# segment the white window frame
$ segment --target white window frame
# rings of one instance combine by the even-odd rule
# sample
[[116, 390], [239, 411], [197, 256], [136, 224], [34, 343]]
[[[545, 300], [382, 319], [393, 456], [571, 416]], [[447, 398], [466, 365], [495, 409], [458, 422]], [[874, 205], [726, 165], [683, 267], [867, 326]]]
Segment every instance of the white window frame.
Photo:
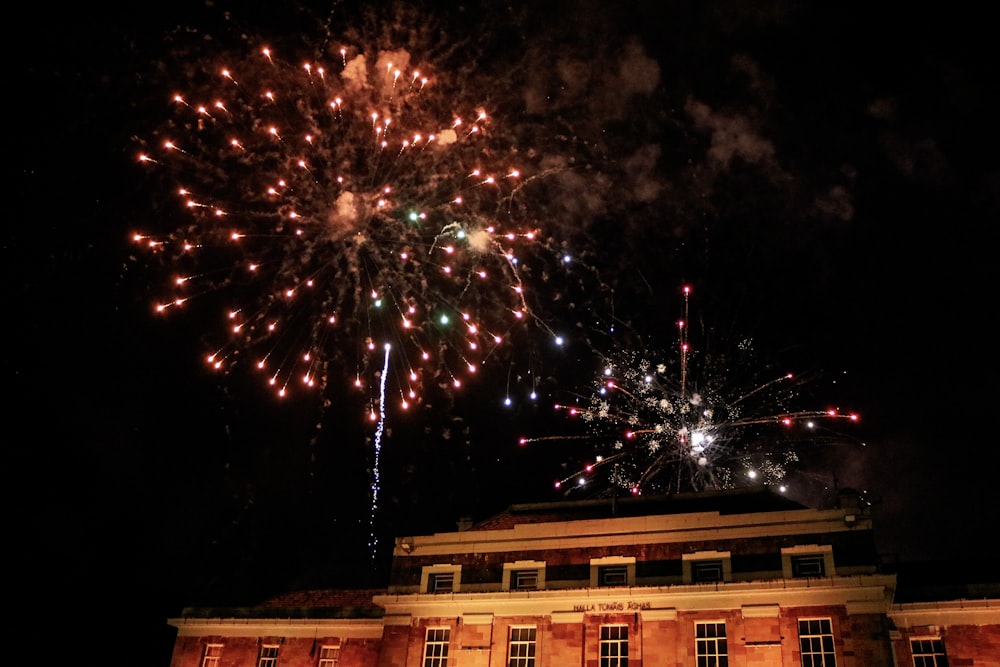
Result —
[[280, 645], [276, 644], [263, 644], [260, 649], [257, 665], [257, 667], [277, 667], [279, 657]]
[[[804, 667], [836, 667], [836, 645], [832, 617], [802, 617], [797, 619], [796, 627], [800, 656], [800, 664]], [[810, 623], [812, 622], [827, 623], [830, 632], [825, 632], [821, 626], [819, 633], [802, 633], [802, 623]], [[820, 650], [804, 651], [802, 643], [804, 637], [812, 641], [819, 638], [820, 644]], [[825, 637], [830, 637], [830, 649], [828, 652], [822, 644]]]
[[[728, 667], [728, 644], [726, 623], [723, 619], [714, 621], [696, 621], [694, 627], [696, 667]], [[717, 633], [713, 636], [699, 637], [699, 628], [710, 626], [716, 627], [721, 626], [722, 630], [721, 635]], [[720, 650], [719, 640], [722, 640], [722, 649]]]
[[824, 572], [821, 578], [829, 578], [835, 576], [833, 553], [832, 545], [814, 545], [800, 545], [789, 547], [783, 547], [781, 550], [782, 564], [782, 571], [783, 577], [787, 579], [800, 578], [810, 578], [808, 577], [796, 577], [793, 572], [792, 557], [805, 556], [813, 556], [822, 557], [824, 566]]
[[715, 580], [707, 581], [699, 581], [693, 576], [696, 568], [696, 563], [710, 561], [719, 561], [721, 564], [721, 578], [718, 582], [732, 582], [732, 576], [731, 551], [701, 551], [688, 554], [682, 554], [682, 579], [685, 584], [710, 583], [719, 583]]
[[422, 666], [425, 667], [447, 667], [449, 655], [450, 637], [450, 627], [444, 626], [436, 626], [426, 628]]
[[[541, 590], [545, 588], [545, 561], [516, 561], [503, 564], [502, 586], [502, 590], [508, 591], [529, 590]], [[535, 571], [537, 576], [535, 589], [516, 587], [516, 577], [517, 573], [525, 571]]]
[[340, 644], [334, 645], [323, 645], [320, 647], [319, 656], [317, 667], [336, 667], [339, 663]]
[[594, 558], [590, 560], [590, 588], [605, 587], [612, 587], [603, 585], [601, 576], [604, 571], [603, 568], [621, 566], [625, 566], [625, 582], [621, 585], [628, 587], [635, 585], [635, 575], [636, 561], [635, 557], [611, 556], [606, 557]]
[[[627, 667], [629, 650], [629, 627], [625, 624], [606, 624], [600, 626], [599, 643], [599, 667]], [[613, 649], [608, 651], [609, 655], [605, 655], [605, 649]], [[611, 637], [610, 634], [619, 634], [615, 637]], [[612, 633], [612, 629], [620, 632]]]
[[[911, 657], [914, 667], [942, 667], [948, 664], [946, 649], [943, 638], [939, 636], [910, 636], [910, 645]], [[919, 647], [922, 651], [917, 653], [918, 644], [929, 643], [930, 647]], [[934, 644], [938, 644], [940, 649], [938, 650]]]
[[220, 643], [207, 643], [204, 648], [201, 664], [201, 667], [219, 667], [221, 660], [222, 649], [224, 645]]
[[460, 592], [461, 588], [461, 564], [437, 564], [422, 567], [420, 590], [427, 593], [435, 593], [434, 586], [435, 576], [452, 574], [452, 587], [450, 591], [439, 591], [454, 593]]
[[[537, 653], [537, 626], [531, 625], [511, 625], [508, 631], [507, 667], [536, 667]], [[530, 631], [530, 638], [526, 638], [521, 635], [526, 631]]]

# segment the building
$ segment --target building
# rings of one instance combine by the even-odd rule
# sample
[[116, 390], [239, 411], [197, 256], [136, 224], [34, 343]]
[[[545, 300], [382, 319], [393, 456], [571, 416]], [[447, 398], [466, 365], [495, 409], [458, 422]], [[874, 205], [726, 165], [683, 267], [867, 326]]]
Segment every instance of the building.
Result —
[[178, 630], [171, 667], [680, 667], [835, 666], [839, 667], [950, 666], [1000, 667], [1000, 587], [993, 583], [953, 596], [954, 587], [913, 586], [911, 595], [900, 591], [901, 569], [879, 563], [870, 513], [855, 493], [843, 493], [833, 509], [811, 509], [764, 489], [645, 498], [639, 497], [512, 506], [497, 516], [454, 532], [397, 538], [388, 586], [380, 590], [291, 592], [249, 609], [189, 609], [169, 623]]

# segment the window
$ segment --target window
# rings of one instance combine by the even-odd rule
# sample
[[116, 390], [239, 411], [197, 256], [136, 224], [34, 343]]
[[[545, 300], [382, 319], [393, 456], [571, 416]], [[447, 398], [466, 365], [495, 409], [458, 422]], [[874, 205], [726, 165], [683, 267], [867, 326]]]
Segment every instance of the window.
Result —
[[628, 667], [628, 627], [624, 625], [605, 625], [600, 627], [600, 658], [599, 667]]
[[317, 667], [336, 667], [339, 663], [339, 658], [340, 646], [321, 646]]
[[824, 556], [821, 554], [813, 554], [809, 555], [794, 555], [790, 557], [792, 572], [792, 576], [797, 578], [820, 577], [825, 577]]
[[787, 579], [798, 578], [832, 577], [836, 574], [833, 550], [831, 545], [804, 544], [781, 548], [782, 560], [782, 576]]
[[724, 573], [722, 560], [702, 560], [691, 562], [691, 575], [693, 583], [718, 582], [724, 581]]
[[446, 667], [448, 662], [448, 654], [450, 635], [450, 628], [428, 628], [426, 634], [423, 667]]
[[682, 555], [682, 579], [685, 584], [693, 584], [713, 582], [727, 582], [732, 581], [731, 553], [727, 551], [700, 551]]
[[634, 586], [636, 579], [636, 560], [634, 556], [606, 556], [590, 559], [590, 587], [607, 587]]
[[536, 590], [538, 587], [538, 570], [514, 570], [511, 574], [511, 590]]
[[799, 619], [798, 624], [801, 659], [802, 667], [836, 667], [834, 643], [831, 619]]
[[430, 574], [429, 585], [429, 592], [437, 593], [446, 592], [452, 592], [454, 589], [454, 573], [448, 572]]
[[624, 586], [628, 585], [628, 567], [625, 565], [609, 565], [599, 567], [598, 572], [598, 585], [603, 587]]
[[258, 667], [276, 667], [278, 663], [278, 657], [279, 645], [263, 645], [260, 650], [258, 662]]
[[223, 645], [221, 644], [207, 644], [205, 647], [201, 664], [201, 667], [219, 667]]
[[939, 638], [911, 639], [911, 651], [913, 658], [914, 667], [948, 667], [948, 661], [945, 652], [943, 640]]
[[545, 561], [538, 561], [522, 560], [503, 564], [502, 590], [540, 590], [545, 588]]
[[510, 627], [508, 654], [508, 667], [535, 667], [536, 645], [536, 627]]
[[421, 590], [428, 593], [455, 593], [460, 592], [461, 575], [461, 565], [443, 564], [434, 564], [436, 565], [423, 566], [421, 572]]
[[726, 635], [726, 626], [724, 622], [696, 622], [695, 627], [696, 645], [697, 667], [728, 667], [728, 655]]

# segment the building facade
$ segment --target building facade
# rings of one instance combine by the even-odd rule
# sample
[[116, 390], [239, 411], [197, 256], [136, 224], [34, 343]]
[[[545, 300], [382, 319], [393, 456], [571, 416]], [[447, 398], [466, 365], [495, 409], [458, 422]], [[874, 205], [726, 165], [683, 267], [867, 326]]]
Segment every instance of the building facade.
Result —
[[178, 631], [171, 667], [755, 667], [760, 666], [885, 667], [1000, 666], [1000, 596], [994, 586], [978, 598], [897, 600], [897, 576], [878, 561], [870, 513], [854, 494], [844, 494], [834, 509], [810, 509], [764, 489], [653, 498], [630, 498], [512, 506], [502, 514], [457, 532], [396, 538], [389, 585], [380, 590], [291, 592], [248, 610], [189, 610], [169, 623]]

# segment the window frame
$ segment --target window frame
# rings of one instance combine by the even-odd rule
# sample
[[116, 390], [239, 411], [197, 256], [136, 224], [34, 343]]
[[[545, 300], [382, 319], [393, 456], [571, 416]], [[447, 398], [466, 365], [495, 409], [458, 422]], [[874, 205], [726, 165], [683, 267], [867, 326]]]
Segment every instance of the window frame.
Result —
[[[943, 638], [939, 636], [910, 636], [909, 642], [911, 657], [914, 667], [948, 667], [949, 663], [946, 649]], [[917, 653], [918, 644], [928, 644], [931, 646], [918, 648], [922, 649]]]
[[[731, 551], [701, 551], [682, 555], [682, 574], [683, 584], [724, 583], [732, 581]], [[720, 579], [700, 579], [696, 577], [699, 566], [710, 562], [719, 562]]]
[[[447, 667], [449, 658], [450, 636], [450, 632], [451, 628], [447, 626], [432, 626], [426, 628], [424, 644], [423, 657], [421, 663], [422, 667]], [[432, 651], [436, 647], [441, 650]]]
[[258, 654], [257, 667], [277, 667], [279, 658], [280, 648], [280, 644], [262, 644]]
[[[421, 571], [421, 578], [420, 591], [431, 594], [438, 593], [456, 593], [461, 591], [461, 564], [436, 564], [434, 565], [424, 566]], [[437, 581], [443, 581], [449, 573], [451, 576], [451, 586], [450, 590], [437, 590]]]
[[211, 642], [205, 644], [202, 655], [201, 667], [220, 667], [222, 652], [224, 644], [221, 643]]
[[793, 578], [821, 578], [825, 577], [825, 560], [822, 554], [797, 554], [790, 556], [790, 564]]
[[[823, 545], [810, 544], [781, 548], [782, 564], [782, 574], [785, 579], [827, 578], [835, 576], [833, 550], [831, 545]], [[792, 563], [801, 562], [801, 557], [810, 557], [821, 558], [823, 573], [819, 576], [798, 574], [798, 565]]]
[[[725, 620], [717, 620], [713, 621], [696, 621], [694, 625], [695, 647], [696, 667], [728, 667], [728, 648], [727, 629]], [[716, 632], [713, 636], [699, 631], [703, 628], [707, 629], [711, 625]], [[721, 625], [721, 634], [717, 633]]]
[[452, 572], [439, 572], [430, 574], [428, 582], [428, 592], [433, 593], [451, 593], [455, 591], [455, 574]]
[[[623, 587], [635, 586], [635, 577], [636, 561], [635, 557], [609, 556], [611, 557], [591, 558], [590, 563], [590, 588]], [[605, 584], [605, 577], [609, 571], [608, 568], [614, 568], [615, 572], [621, 571], [624, 575], [622, 583]]]
[[622, 587], [628, 585], [628, 565], [623, 565], [615, 564], [613, 565], [607, 565], [599, 566], [598, 571], [598, 587]]
[[[797, 621], [797, 634], [800, 657], [800, 664], [804, 667], [836, 667], [837, 663], [836, 654], [837, 653], [833, 622], [832, 617], [799, 617]], [[807, 638], [811, 643], [818, 640], [819, 644], [819, 650], [812, 650], [806, 651], [803, 642]], [[803, 623], [820, 623], [819, 632], [811, 632], [811, 628], [806, 627], [809, 632], [803, 633]], [[829, 638], [829, 647], [825, 646], [824, 638]]]
[[[545, 588], [545, 561], [514, 561], [514, 562], [503, 563], [502, 590], [509, 591], [520, 591], [541, 590]], [[536, 580], [534, 587], [522, 586], [518, 586], [518, 577], [520, 573], [527, 573], [534, 572]]]
[[[537, 661], [537, 625], [511, 625], [508, 630], [507, 667], [536, 667]], [[515, 637], [515, 633], [530, 631], [530, 638]], [[517, 655], [515, 655], [515, 648], [517, 648]]]
[[[317, 667], [337, 667], [339, 663], [340, 644], [336, 644], [334, 645], [323, 645], [320, 647]], [[326, 653], [329, 652], [333, 652], [332, 655]]]
[[[599, 667], [628, 667], [629, 651], [629, 626], [625, 624], [616, 624], [601, 624], [599, 632]], [[612, 630], [618, 631], [613, 634]], [[618, 636], [610, 636], [615, 634]]]

